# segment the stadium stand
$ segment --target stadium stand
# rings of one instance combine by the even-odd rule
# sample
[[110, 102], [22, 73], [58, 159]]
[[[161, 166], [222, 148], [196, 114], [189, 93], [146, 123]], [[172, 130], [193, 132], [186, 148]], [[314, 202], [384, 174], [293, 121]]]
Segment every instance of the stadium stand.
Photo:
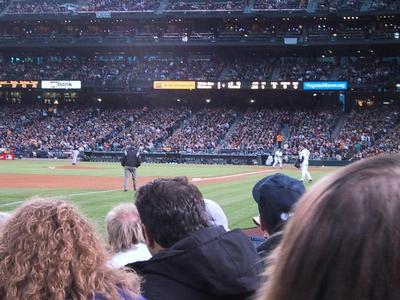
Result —
[[287, 10], [304, 9], [307, 7], [308, 1], [306, 0], [256, 0], [254, 3], [254, 8], [258, 10], [279, 10], [283, 9]]
[[160, 53], [156, 55], [137, 56], [121, 55], [107, 55], [86, 57], [70, 56], [53, 56], [45, 57], [30, 56], [18, 58], [11, 58], [1, 63], [0, 76], [4, 79], [12, 79], [16, 78], [36, 80], [56, 79], [94, 81], [99, 82], [105, 89], [109, 83], [121, 82], [128, 83], [134, 81], [173, 80], [292, 80], [300, 81], [327, 80], [346, 80], [358, 84], [383, 82], [400, 76], [400, 59], [396, 57], [328, 57], [324, 59], [312, 57], [296, 57], [266, 58], [261, 57], [228, 59], [211, 55], [191, 55], [184, 57], [178, 57]]
[[171, 10], [196, 11], [208, 11], [219, 10], [228, 11], [243, 10], [245, 5], [245, 1], [208, 1], [210, 0], [204, 1], [187, 1], [173, 0], [169, 2], [166, 10]]
[[126, 0], [122, 1], [116, 0], [103, 0], [99, 1], [95, 0], [89, 0], [82, 10], [93, 11], [154, 11], [159, 7], [160, 2], [156, 0]]
[[[37, 153], [41, 152], [51, 157], [64, 150], [70, 149], [77, 145], [81, 146], [87, 151], [118, 151], [129, 145], [136, 145], [145, 152], [222, 153], [273, 153], [277, 146], [275, 138], [278, 133], [286, 132], [283, 144], [284, 155], [292, 157], [297, 155], [299, 145], [305, 142], [311, 146], [311, 158], [318, 160], [338, 160], [363, 157], [384, 151], [399, 152], [396, 137], [398, 136], [399, 114], [388, 107], [355, 110], [348, 115], [341, 114], [338, 110], [328, 111], [297, 111], [262, 109], [244, 111], [240, 110], [216, 108], [196, 111], [186, 108], [156, 108], [108, 110], [86, 109], [61, 109], [55, 113], [47, 112], [42, 108], [28, 108], [13, 110], [6, 108], [2, 110], [0, 143], [2, 147]], [[341, 117], [345, 119], [343, 127], [334, 137], [333, 132]]]
[[77, 3], [79, 2], [76, 0], [67, 1], [65, 0], [49, 0], [43, 1], [36, 0], [32, 1], [11, 1], [11, 3], [8, 7], [6, 11], [7, 14], [29, 14], [33, 13], [37, 14], [48, 13], [56, 14], [63, 13], [67, 13], [76, 10], [78, 6]]

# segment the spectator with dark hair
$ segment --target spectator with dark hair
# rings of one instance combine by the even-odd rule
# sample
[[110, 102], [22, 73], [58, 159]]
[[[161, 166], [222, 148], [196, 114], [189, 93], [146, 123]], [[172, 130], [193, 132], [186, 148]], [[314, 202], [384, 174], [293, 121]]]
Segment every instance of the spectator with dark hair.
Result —
[[128, 300], [139, 299], [140, 281], [136, 274], [125, 270], [109, 268], [106, 263], [106, 252], [103, 244], [88, 220], [84, 217], [71, 205], [64, 201], [53, 199], [37, 199], [26, 203], [14, 213], [6, 223], [0, 238], [0, 299], [47, 299], [62, 300], [66, 299], [83, 300], [91, 299], [102, 300], [119, 299]]
[[270, 266], [267, 272], [268, 280], [260, 291], [259, 300], [341, 300], [345, 299], [398, 300], [400, 293], [400, 279], [399, 275], [400, 261], [399, 251], [400, 239], [399, 233], [400, 229], [400, 187], [399, 183], [400, 171], [400, 155], [380, 156], [352, 164], [326, 177], [311, 188], [297, 204], [294, 215], [286, 226], [282, 242], [270, 257]]
[[222, 226], [210, 226], [207, 220], [204, 200], [199, 190], [184, 177], [169, 179], [158, 179], [140, 188], [137, 194], [136, 203], [143, 226], [146, 242], [153, 256], [148, 262], [139, 262], [128, 265], [144, 276], [144, 294], [147, 299], [188, 299], [192, 300], [203, 299], [245, 299], [253, 294], [258, 286], [258, 278], [261, 267], [257, 253], [248, 238], [239, 230], [226, 231]]
[[260, 222], [261, 230], [264, 231], [267, 240], [256, 248], [261, 257], [267, 257], [271, 251], [275, 249], [282, 239], [282, 231], [283, 227], [290, 217], [292, 213], [292, 208], [305, 192], [304, 184], [300, 181], [279, 173], [274, 175], [266, 177], [257, 182], [253, 189], [253, 199], [257, 202], [260, 215]]
[[131, 203], [123, 203], [114, 207], [106, 216], [106, 224], [108, 237], [108, 241], [113, 257], [109, 262], [111, 266], [118, 268], [137, 261], [144, 261], [150, 259], [151, 255], [144, 243], [144, 240], [141, 227], [139, 214], [135, 205]]

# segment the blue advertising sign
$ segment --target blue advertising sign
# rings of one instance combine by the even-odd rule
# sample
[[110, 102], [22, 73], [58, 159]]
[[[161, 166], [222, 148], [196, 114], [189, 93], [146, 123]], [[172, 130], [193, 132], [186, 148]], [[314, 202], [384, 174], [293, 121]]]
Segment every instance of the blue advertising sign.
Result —
[[348, 88], [348, 82], [346, 81], [313, 81], [309, 82], [304, 82], [303, 85], [303, 90], [307, 91], [338, 91], [347, 90]]

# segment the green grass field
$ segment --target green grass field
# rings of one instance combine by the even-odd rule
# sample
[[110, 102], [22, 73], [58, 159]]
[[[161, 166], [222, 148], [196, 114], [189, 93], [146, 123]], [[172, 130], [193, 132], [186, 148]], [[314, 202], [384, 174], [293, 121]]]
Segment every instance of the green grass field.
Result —
[[[123, 171], [119, 163], [80, 163], [79, 166], [87, 167], [92, 169], [58, 169], [58, 167], [69, 165], [69, 161], [46, 160], [42, 161], [24, 161], [0, 161], [0, 174], [16, 174], [29, 175], [33, 178], [36, 174], [43, 175], [57, 175], [80, 176], [78, 180], [85, 180], [85, 176], [114, 177], [121, 177], [121, 190], [96, 190], [92, 189], [89, 181], [87, 189], [58, 188], [54, 189], [44, 188], [14, 188], [4, 187], [0, 188], [0, 211], [12, 211], [26, 199], [36, 196], [60, 196], [75, 203], [95, 224], [98, 232], [104, 236], [105, 229], [104, 224], [105, 215], [116, 203], [133, 201], [133, 192], [126, 193], [122, 191]], [[223, 208], [228, 217], [230, 228], [241, 228], [254, 227], [251, 219], [257, 212], [257, 207], [251, 195], [252, 188], [257, 181], [269, 174], [270, 170], [266, 170], [263, 174], [250, 175], [242, 178], [225, 178], [220, 182], [202, 182], [199, 187], [204, 197], [218, 202]], [[165, 177], [176, 176], [188, 176], [194, 178], [207, 178], [261, 171], [266, 168], [247, 166], [195, 165], [150, 164], [144, 164], [138, 171], [139, 176]], [[330, 168], [319, 168], [311, 171], [314, 183], [334, 169]], [[289, 168], [281, 172], [299, 179], [300, 172], [295, 169]]]

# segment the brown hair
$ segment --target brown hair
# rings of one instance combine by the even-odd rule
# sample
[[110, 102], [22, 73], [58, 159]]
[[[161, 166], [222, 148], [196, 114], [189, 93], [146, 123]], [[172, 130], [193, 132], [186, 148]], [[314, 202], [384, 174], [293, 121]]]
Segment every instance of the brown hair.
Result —
[[190, 183], [186, 177], [177, 177], [173, 178], [163, 178], [157, 179], [141, 187], [136, 194], [136, 205], [138, 209], [141, 221], [154, 239], [162, 248], [169, 248], [179, 241], [200, 229], [205, 228], [209, 226], [206, 215], [205, 204], [202, 194], [196, 186]]
[[5, 226], [0, 241], [0, 299], [49, 299], [60, 300], [71, 299], [82, 300], [93, 299], [96, 295], [100, 295], [106, 299], [120, 299], [120, 290], [133, 297], [138, 296], [140, 283], [137, 275], [123, 270], [113, 270], [106, 266], [107, 259], [104, 245], [97, 236], [89, 221], [84, 217], [71, 205], [65, 201], [53, 199], [36, 199], [26, 203], [14, 213]]
[[400, 155], [376, 157], [350, 165], [321, 180], [304, 195], [297, 206], [293, 217], [287, 225], [282, 243], [270, 257], [270, 265], [266, 274], [268, 280], [260, 290], [258, 300], [391, 300], [399, 299], [400, 289]]
[[108, 241], [111, 248], [111, 251], [115, 253], [121, 251], [129, 249], [134, 245], [144, 241], [140, 221], [139, 215], [137, 209], [135, 205], [131, 203], [122, 203], [113, 208], [106, 216], [106, 225], [108, 236]]

